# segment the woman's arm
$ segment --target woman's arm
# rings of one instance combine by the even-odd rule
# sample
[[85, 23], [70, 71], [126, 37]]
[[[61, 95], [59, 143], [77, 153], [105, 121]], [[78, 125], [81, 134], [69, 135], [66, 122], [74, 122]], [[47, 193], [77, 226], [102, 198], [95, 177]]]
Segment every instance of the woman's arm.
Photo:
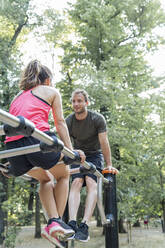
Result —
[[52, 105], [52, 109], [53, 113], [54, 121], [58, 134], [66, 147], [72, 150], [74, 150], [73, 149], [69, 135], [68, 129], [63, 115], [62, 102], [61, 96], [58, 90], [54, 90], [54, 95]]

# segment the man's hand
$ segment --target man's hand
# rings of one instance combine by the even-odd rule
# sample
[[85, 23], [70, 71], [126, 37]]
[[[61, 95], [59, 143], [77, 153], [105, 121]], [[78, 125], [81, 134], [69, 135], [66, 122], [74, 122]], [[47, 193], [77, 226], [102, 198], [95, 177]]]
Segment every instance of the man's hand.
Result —
[[107, 167], [103, 169], [106, 170], [113, 174], [118, 174], [119, 172], [116, 168], [111, 166], [107, 166]]

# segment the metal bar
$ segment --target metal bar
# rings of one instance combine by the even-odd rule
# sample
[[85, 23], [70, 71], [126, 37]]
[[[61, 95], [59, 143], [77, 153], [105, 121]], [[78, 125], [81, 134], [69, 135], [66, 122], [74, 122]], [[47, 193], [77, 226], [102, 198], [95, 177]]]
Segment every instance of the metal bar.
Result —
[[70, 175], [77, 174], [75, 173], [80, 173], [80, 169], [78, 168], [73, 168], [75, 169], [70, 169]]
[[66, 147], [64, 147], [62, 151], [63, 154], [71, 158], [72, 159], [76, 158], [75, 157], [74, 153]]
[[[26, 174], [19, 176], [19, 177], [27, 181], [31, 181], [35, 179], [33, 178], [27, 174]], [[37, 180], [36, 179], [36, 181], [37, 181]]]
[[35, 129], [31, 136], [32, 136], [37, 139], [47, 144], [48, 145], [53, 145], [54, 143], [53, 137], [52, 139], [50, 136], [43, 132], [35, 128]]
[[[20, 123], [20, 120], [15, 116], [14, 116], [7, 112], [0, 109], [0, 121], [2, 121], [4, 123], [11, 125], [13, 127], [18, 127]], [[35, 138], [40, 140], [49, 145], [52, 145], [53, 143], [53, 139], [49, 136], [43, 132], [39, 130], [36, 127], [32, 135], [31, 136], [35, 137]], [[3, 134], [5, 134], [4, 132]], [[1, 131], [2, 133], [2, 130]]]
[[8, 124], [14, 127], [18, 127], [20, 122], [18, 118], [5, 111], [1, 109], [0, 110], [0, 120], [4, 123]]
[[[105, 178], [104, 177], [97, 169], [96, 172], [92, 173], [98, 177], [96, 178], [102, 178], [103, 182], [107, 184], [110, 182]], [[90, 169], [90, 166], [86, 161], [83, 163], [82, 164], [85, 168]]]
[[12, 157], [20, 155], [22, 155], [30, 153], [34, 153], [40, 151], [40, 146], [39, 144], [35, 144], [37, 145], [28, 146], [17, 148], [7, 150], [1, 151], [0, 152], [0, 159], [5, 158]]
[[104, 225], [109, 223], [108, 219], [106, 219], [106, 218], [103, 205], [102, 192], [102, 178], [100, 178], [102, 177], [98, 178], [97, 183], [97, 204], [101, 218], [102, 224]]
[[[8, 167], [9, 163], [1, 164], [0, 162], [0, 171], [6, 173], [6, 177], [7, 176], [11, 177], [11, 175], [8, 175], [9, 169]], [[26, 174], [19, 176], [19, 177], [27, 181], [32, 181], [36, 179], [34, 179], [30, 176], [27, 174]], [[37, 183], [37, 180], [36, 181]]]
[[3, 126], [0, 126], [0, 134], [1, 136], [5, 134], [4, 131]]
[[[96, 178], [100, 178], [103, 180], [101, 181], [107, 184], [110, 183], [108, 182], [110, 181], [105, 178], [104, 177], [99, 171], [96, 171], [96, 173], [92, 173], [98, 177]], [[80, 173], [80, 168], [73, 168], [75, 169], [70, 169], [70, 175], [77, 174], [75, 173]], [[86, 162], [81, 164], [88, 169], [90, 168], [90, 165]]]
[[8, 169], [6, 168], [0, 168], [0, 172], [1, 171], [5, 173], [8, 173]]

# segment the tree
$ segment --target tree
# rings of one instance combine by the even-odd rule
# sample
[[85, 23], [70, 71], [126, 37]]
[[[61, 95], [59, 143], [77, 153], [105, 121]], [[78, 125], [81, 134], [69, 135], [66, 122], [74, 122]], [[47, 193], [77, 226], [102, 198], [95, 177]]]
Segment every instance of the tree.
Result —
[[[31, 11], [30, 0], [24, 0], [20, 1], [16, 0], [8, 0], [3, 2], [3, 4], [0, 9], [0, 89], [1, 87], [0, 96], [0, 105], [4, 110], [8, 110], [10, 102], [13, 97], [18, 91], [18, 76], [20, 73], [21, 64], [20, 57], [20, 52], [18, 51], [19, 45], [23, 39], [24, 34], [26, 34], [33, 27], [35, 23], [31, 21], [32, 15], [31, 17], [32, 12]], [[8, 198], [9, 202], [11, 200], [7, 197], [11, 194], [8, 191], [9, 184], [7, 179], [1, 175], [0, 178], [0, 185], [1, 189], [0, 198], [0, 244], [4, 243], [3, 242], [4, 236], [4, 228], [6, 224], [7, 216], [7, 212], [2, 208]], [[0, 148], [4, 150], [4, 135], [1, 139], [1, 143]], [[33, 21], [36, 21], [35, 17]], [[30, 19], [31, 23], [28, 23]], [[2, 162], [6, 162], [3, 159]], [[5, 185], [4, 187], [1, 185]]]
[[[152, 32], [155, 28], [164, 24], [165, 16], [158, 1], [124, 1], [78, 0], [75, 4], [71, 4], [68, 11], [70, 20], [73, 24], [72, 28], [75, 32], [75, 41], [69, 40], [63, 43], [64, 54], [62, 61], [62, 70], [65, 76], [64, 80], [59, 83], [60, 89], [71, 87], [73, 88], [80, 87], [84, 88], [88, 91], [91, 98], [91, 108], [103, 113], [107, 121], [109, 129], [109, 137], [112, 148], [117, 146], [121, 158], [117, 160], [113, 153], [113, 164], [120, 168], [121, 172], [118, 178], [118, 193], [121, 204], [119, 204], [119, 212], [125, 217], [130, 218], [135, 221], [144, 214], [147, 209], [148, 205], [143, 202], [143, 192], [145, 195], [145, 187], [140, 187], [142, 181], [145, 182], [143, 174], [139, 172], [144, 169], [146, 174], [144, 167], [150, 160], [145, 161], [146, 153], [146, 142], [145, 138], [148, 134], [150, 123], [145, 124], [148, 117], [152, 111], [152, 106], [151, 101], [142, 97], [140, 93], [158, 86], [152, 78], [151, 71], [144, 58], [145, 54], [149, 51], [154, 50], [160, 43], [164, 42], [162, 37], [157, 36]], [[150, 147], [150, 143], [147, 143], [147, 147]], [[112, 150], [116, 155], [116, 149]], [[139, 190], [142, 195], [139, 196]], [[138, 173], [139, 177], [135, 177]]]
[[[18, 37], [22, 29], [27, 23], [27, 18], [26, 14], [29, 1], [23, 1], [20, 7], [19, 3], [15, 1], [7, 1], [2, 9], [0, 9], [0, 21], [1, 19], [0, 26], [0, 53], [0, 85], [1, 89], [0, 96], [1, 105], [4, 109], [8, 109], [10, 98], [12, 95], [10, 92], [11, 85], [14, 93], [16, 89], [15, 84], [14, 85], [15, 79], [11, 84], [10, 79], [12, 78], [13, 74], [17, 70], [12, 70], [13, 64], [15, 60], [12, 56], [12, 52], [15, 45]], [[1, 206], [0, 210], [0, 214], [3, 218], [0, 218], [0, 224], [1, 228], [0, 237], [0, 244], [4, 243], [3, 242], [4, 236], [4, 228], [5, 222], [4, 220], [7, 215], [5, 211], [4, 213]], [[0, 202], [2, 207], [2, 203], [7, 199], [7, 179], [1, 176], [0, 181], [1, 185], [6, 185], [1, 192]], [[21, 15], [19, 15], [19, 11], [15, 10], [21, 10]], [[3, 137], [1, 137], [1, 142], [3, 142]], [[1, 143], [1, 147], [2, 145], [4, 143]], [[23, 12], [24, 9], [24, 14]]]

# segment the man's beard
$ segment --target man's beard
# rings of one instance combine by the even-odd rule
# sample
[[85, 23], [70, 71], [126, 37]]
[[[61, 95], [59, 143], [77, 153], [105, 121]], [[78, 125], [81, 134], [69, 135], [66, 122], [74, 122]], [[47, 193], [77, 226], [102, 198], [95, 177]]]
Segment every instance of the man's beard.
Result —
[[78, 115], [79, 115], [85, 112], [85, 108], [82, 109], [78, 112], [74, 112]]

